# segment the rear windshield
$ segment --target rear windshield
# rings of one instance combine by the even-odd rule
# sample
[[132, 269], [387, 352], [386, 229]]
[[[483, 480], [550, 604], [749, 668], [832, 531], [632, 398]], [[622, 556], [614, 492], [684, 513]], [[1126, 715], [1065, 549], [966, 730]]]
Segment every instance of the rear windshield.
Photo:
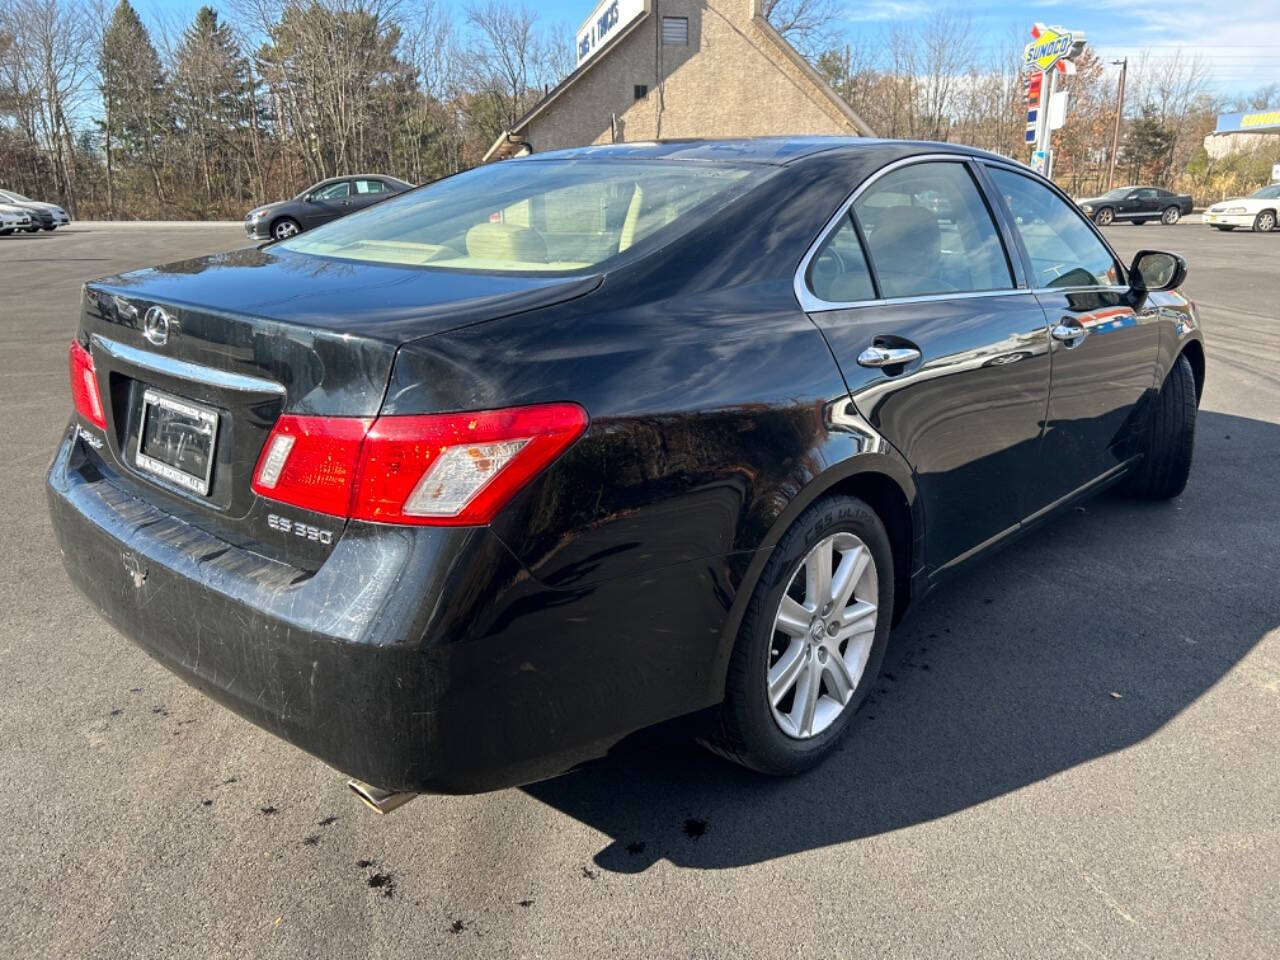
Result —
[[570, 272], [596, 266], [662, 231], [681, 232], [701, 221], [768, 175], [772, 168], [688, 161], [612, 161], [568, 159], [506, 161], [477, 168], [393, 199], [285, 241], [280, 247], [303, 253], [354, 260], [490, 272]]

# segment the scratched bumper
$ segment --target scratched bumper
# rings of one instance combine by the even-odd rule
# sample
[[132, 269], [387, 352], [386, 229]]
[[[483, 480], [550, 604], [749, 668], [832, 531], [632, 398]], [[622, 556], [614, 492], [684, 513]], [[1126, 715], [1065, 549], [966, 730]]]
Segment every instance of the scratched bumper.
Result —
[[531, 639], [515, 626], [512, 608], [549, 606], [535, 598], [546, 589], [531, 582], [513, 556], [487, 529], [390, 527], [351, 523], [319, 570], [306, 572], [230, 545], [124, 491], [83, 446], [72, 426], [60, 446], [47, 477], [47, 497], [63, 560], [73, 582], [115, 627], [180, 677], [244, 717], [352, 776], [387, 789], [474, 793], [556, 774], [602, 749], [582, 733], [557, 724], [545, 669], [533, 676], [521, 667], [542, 659], [522, 649]]

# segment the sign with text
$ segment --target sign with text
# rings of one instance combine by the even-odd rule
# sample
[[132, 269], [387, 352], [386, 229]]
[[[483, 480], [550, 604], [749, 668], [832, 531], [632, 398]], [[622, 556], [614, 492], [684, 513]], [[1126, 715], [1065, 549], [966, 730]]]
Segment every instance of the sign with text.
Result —
[[602, 0], [578, 30], [575, 44], [577, 65], [581, 65], [592, 57], [627, 26], [645, 14], [645, 0]]
[[1264, 131], [1280, 129], [1280, 108], [1270, 108], [1265, 110], [1243, 113], [1235, 113], [1218, 116], [1215, 133], [1224, 133], [1248, 131]]
[[1037, 22], [1032, 29], [1033, 41], [1024, 48], [1024, 65], [1045, 72], [1057, 67], [1061, 73], [1073, 73], [1071, 61], [1081, 53], [1086, 42], [1083, 32], [1067, 30], [1060, 26], [1048, 26]]

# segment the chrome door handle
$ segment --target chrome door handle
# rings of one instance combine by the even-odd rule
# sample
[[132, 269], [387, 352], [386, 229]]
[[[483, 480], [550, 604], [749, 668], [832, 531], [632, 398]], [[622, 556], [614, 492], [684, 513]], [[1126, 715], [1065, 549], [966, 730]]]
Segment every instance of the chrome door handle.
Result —
[[1087, 328], [1078, 324], [1071, 325], [1064, 323], [1059, 323], [1052, 328], [1051, 335], [1055, 340], [1066, 342], [1081, 340], [1089, 333]]
[[919, 349], [907, 347], [885, 347], [871, 346], [862, 351], [857, 358], [858, 365], [870, 368], [876, 368], [898, 366], [917, 360], [922, 356]]

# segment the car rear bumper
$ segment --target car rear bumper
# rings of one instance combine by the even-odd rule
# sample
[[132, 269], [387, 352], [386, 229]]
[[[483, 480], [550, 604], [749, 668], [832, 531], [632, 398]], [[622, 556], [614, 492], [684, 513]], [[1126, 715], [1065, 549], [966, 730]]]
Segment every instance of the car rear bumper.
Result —
[[[392, 527], [351, 523], [319, 570], [308, 573], [228, 543], [130, 494], [101, 467], [73, 423], [64, 437], [47, 476], [47, 499], [64, 563], [71, 579], [114, 627], [183, 679], [242, 716], [352, 776], [385, 789], [461, 793], [518, 785], [555, 775], [603, 753], [626, 734], [649, 724], [710, 705], [719, 695], [705, 648], [691, 642], [682, 648], [692, 664], [654, 658], [654, 641], [670, 648], [670, 634], [624, 604], [646, 603], [630, 583], [590, 590], [554, 590], [533, 579], [489, 528]], [[682, 614], [710, 628], [724, 616], [710, 589]], [[654, 579], [655, 589], [668, 594], [688, 573], [677, 569]]]

